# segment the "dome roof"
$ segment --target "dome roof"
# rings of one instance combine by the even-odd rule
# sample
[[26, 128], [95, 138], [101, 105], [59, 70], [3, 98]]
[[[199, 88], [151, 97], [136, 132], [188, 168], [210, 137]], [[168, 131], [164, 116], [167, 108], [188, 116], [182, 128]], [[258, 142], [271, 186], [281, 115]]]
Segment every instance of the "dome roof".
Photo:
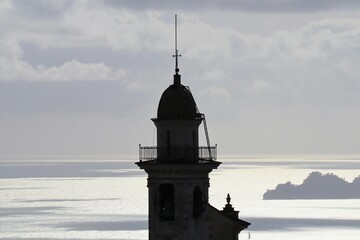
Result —
[[183, 85], [174, 83], [174, 84], [169, 86], [164, 92], [161, 97], [158, 108], [157, 118], [160, 119], [196, 119], [197, 110], [195, 101], [189, 89]]

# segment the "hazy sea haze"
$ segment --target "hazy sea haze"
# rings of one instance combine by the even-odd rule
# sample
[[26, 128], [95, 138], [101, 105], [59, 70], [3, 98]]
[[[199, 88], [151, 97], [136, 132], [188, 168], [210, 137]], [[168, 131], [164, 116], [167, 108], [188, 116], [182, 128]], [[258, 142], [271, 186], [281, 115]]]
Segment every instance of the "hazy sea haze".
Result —
[[[1, 157], [0, 162], [0, 239], [52, 239], [104, 239], [147, 239], [147, 199], [146, 174], [134, 164], [137, 159], [121, 160], [115, 156], [99, 157], [19, 157]], [[274, 189], [277, 184], [290, 181], [299, 185], [313, 170], [325, 173], [333, 173], [349, 181], [360, 175], [360, 156], [344, 155], [260, 156], [226, 156], [218, 160], [224, 163], [210, 174], [210, 192], [209, 202], [220, 210], [225, 204], [226, 194], [230, 192], [234, 208], [240, 211], [240, 218], [253, 224], [241, 233], [239, 239], [248, 239], [249, 231], [252, 239], [313, 240], [317, 239], [338, 240], [342, 239], [353, 240], [360, 239], [360, 199], [338, 200], [262, 200], [263, 193], [268, 189]]]

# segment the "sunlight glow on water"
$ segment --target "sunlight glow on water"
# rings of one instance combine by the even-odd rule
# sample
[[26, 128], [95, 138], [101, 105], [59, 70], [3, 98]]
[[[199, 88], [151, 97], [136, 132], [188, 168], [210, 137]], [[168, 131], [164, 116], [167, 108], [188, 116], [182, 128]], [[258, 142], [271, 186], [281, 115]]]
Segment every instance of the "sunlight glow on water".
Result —
[[[43, 164], [0, 163], [0, 239], [140, 239], [147, 239], [147, 198], [146, 175], [131, 162], [99, 162], [87, 162]], [[222, 165], [210, 175], [210, 203], [220, 209], [224, 206], [226, 194], [231, 193], [232, 203], [236, 210], [240, 210], [240, 217], [252, 223], [251, 227], [240, 234], [240, 239], [247, 239], [250, 230], [252, 239], [277, 239], [308, 240], [317, 239], [338, 240], [342, 239], [357, 240], [360, 235], [360, 200], [262, 200], [262, 195], [268, 188], [273, 188], [279, 183], [290, 181], [299, 184], [311, 171], [331, 172], [350, 181], [360, 174], [360, 161], [352, 159], [347, 161], [335, 159], [330, 160], [322, 159], [318, 160], [300, 159], [295, 160], [263, 158], [247, 159], [224, 159]]]

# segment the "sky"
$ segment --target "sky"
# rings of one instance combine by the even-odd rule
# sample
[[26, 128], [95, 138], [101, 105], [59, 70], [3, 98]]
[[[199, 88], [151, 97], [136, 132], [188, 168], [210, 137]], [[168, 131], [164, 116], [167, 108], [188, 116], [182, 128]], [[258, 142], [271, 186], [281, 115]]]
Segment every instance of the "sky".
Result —
[[[211, 144], [218, 144], [218, 155], [259, 154], [360, 154], [360, 0], [283, 0], [175, 1], [47, 0], [0, 0], [0, 157], [17, 156], [137, 156], [139, 145], [156, 145], [155, 127], [150, 119], [156, 117], [158, 102], [163, 91], [171, 84], [174, 71], [174, 14], [178, 13], [178, 45], [180, 54], [179, 65], [183, 84], [190, 87], [200, 111], [206, 114]], [[204, 131], [200, 127], [200, 140], [205, 145]]]

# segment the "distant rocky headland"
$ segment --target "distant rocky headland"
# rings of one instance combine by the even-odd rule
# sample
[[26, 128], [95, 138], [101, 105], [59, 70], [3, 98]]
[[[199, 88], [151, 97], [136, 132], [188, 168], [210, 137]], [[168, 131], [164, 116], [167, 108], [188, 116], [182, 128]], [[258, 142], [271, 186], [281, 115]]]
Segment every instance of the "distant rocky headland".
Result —
[[264, 200], [275, 199], [360, 199], [360, 175], [353, 180], [353, 182], [348, 182], [341, 178], [331, 173], [327, 174], [322, 174], [319, 172], [312, 172], [303, 182], [302, 184], [298, 185], [293, 184], [290, 182], [283, 184], [278, 184], [274, 190], [268, 190], [264, 193], [263, 198]]

